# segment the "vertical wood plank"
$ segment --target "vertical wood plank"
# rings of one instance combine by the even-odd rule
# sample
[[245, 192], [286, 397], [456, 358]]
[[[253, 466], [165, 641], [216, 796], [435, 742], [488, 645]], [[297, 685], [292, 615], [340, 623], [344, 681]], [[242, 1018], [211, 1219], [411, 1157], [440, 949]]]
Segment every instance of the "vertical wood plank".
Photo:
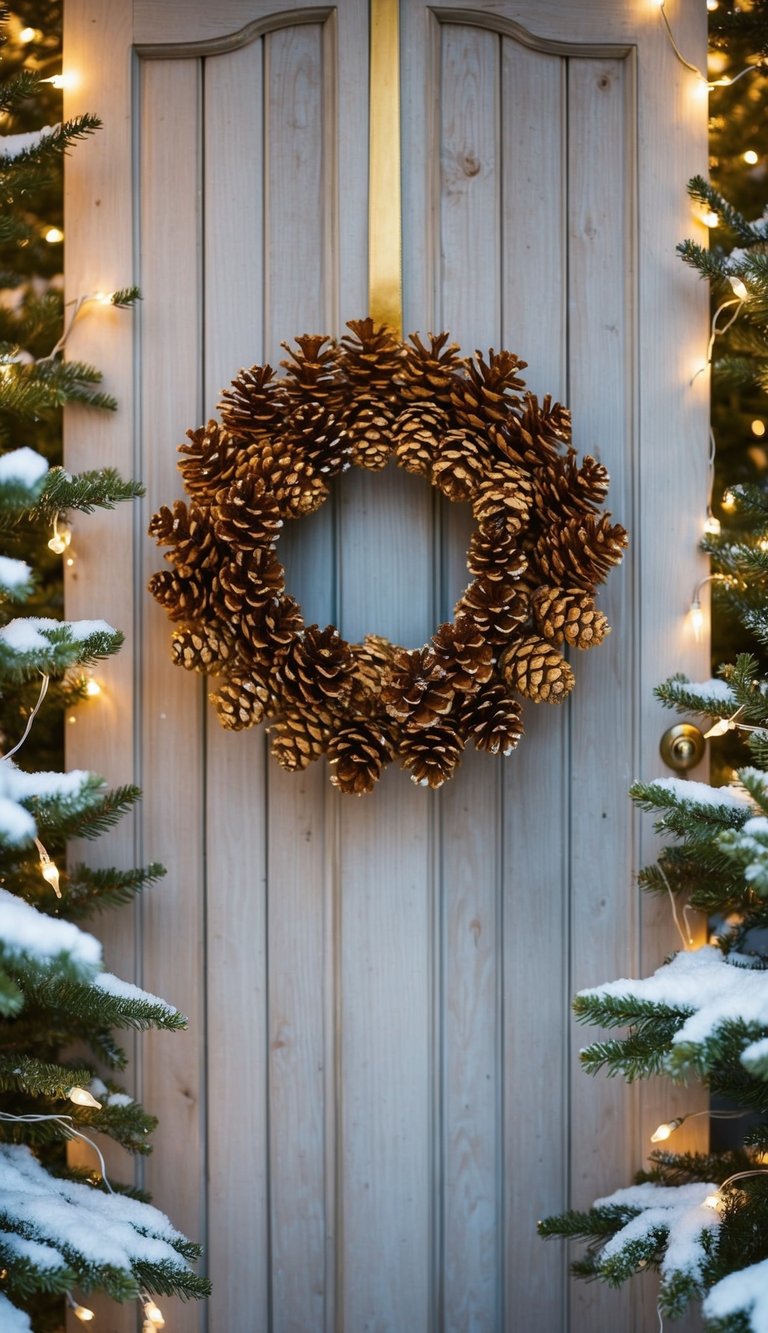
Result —
[[[143, 834], [144, 846], [167, 850], [168, 875], [161, 888], [142, 905], [143, 984], [151, 991], [165, 995], [189, 1016], [189, 1030], [182, 1034], [151, 1034], [145, 1043], [144, 1088], [147, 1101], [160, 1116], [155, 1152], [146, 1169], [146, 1183], [158, 1205], [173, 1213], [177, 1225], [189, 1235], [205, 1239], [205, 994], [199, 980], [205, 975], [204, 797], [205, 785], [202, 682], [179, 671], [170, 661], [168, 622], [159, 605], [146, 608], [141, 659]], [[141, 427], [143, 474], [146, 486], [144, 528], [151, 512], [181, 491], [174, 447], [201, 412], [201, 68], [197, 61], [156, 61], [143, 66], [141, 93], [141, 162], [140, 279], [144, 300], [141, 315]], [[166, 1319], [188, 1330], [207, 1325], [205, 1304], [193, 1308], [168, 1300]], [[142, 583], [162, 563], [153, 544], [145, 539]]]
[[[331, 888], [326, 876], [324, 805], [327, 779], [324, 761], [300, 775], [283, 773], [271, 759], [268, 772], [268, 902], [272, 1321], [278, 1333], [301, 1333], [302, 1329], [327, 1327], [326, 1245], [333, 1228], [333, 1200], [327, 1175], [326, 1112], [326, 1071], [334, 1062], [326, 999], [333, 960], [325, 957], [326, 915]], [[326, 180], [322, 29], [317, 25], [274, 32], [265, 39], [266, 115], [265, 355], [276, 365], [281, 341], [302, 332], [324, 331], [326, 302], [328, 214]], [[297, 525], [282, 538], [279, 556], [286, 557], [290, 591], [313, 608], [323, 625], [332, 619], [331, 556], [331, 506], [329, 501], [309, 531]]]
[[[536, 1233], [536, 1220], [565, 1206], [568, 1190], [567, 1059], [570, 997], [568, 966], [568, 869], [564, 838], [568, 820], [568, 708], [527, 704], [524, 709], [525, 732], [517, 752], [505, 761], [503, 853], [504, 925], [505, 1216], [504, 1284], [506, 1320], [533, 1327], [540, 1322], [553, 1330], [566, 1329], [567, 1254], [561, 1244], [544, 1245]], [[529, 364], [524, 374], [531, 391], [567, 402], [566, 257], [565, 209], [567, 137], [565, 96], [566, 68], [563, 58], [530, 51], [511, 39], [504, 39], [502, 57], [503, 195], [503, 306], [502, 345], [520, 353]]]
[[[267, 857], [265, 739], [261, 728], [237, 734], [223, 731], [209, 706], [206, 736], [207, 984], [207, 1062], [209, 1194], [210, 1211], [208, 1261], [213, 1290], [209, 1308], [209, 1328], [268, 1327], [269, 1289], [266, 870]], [[204, 163], [205, 419], [212, 415], [221, 391], [241, 368], [262, 361], [264, 210], [263, 42], [255, 41], [245, 48], [205, 61]], [[232, 1236], [247, 1237], [247, 1243], [233, 1244]]]
[[[441, 980], [439, 1021], [442, 1029], [442, 1155], [441, 1167], [444, 1328], [454, 1333], [469, 1328], [491, 1332], [502, 1325], [500, 1266], [503, 1238], [501, 1011], [500, 764], [474, 752], [465, 755], [459, 775], [441, 792]], [[447, 24], [442, 30], [440, 90], [440, 159], [442, 164], [439, 204], [442, 261], [439, 299], [442, 321], [467, 354], [477, 347], [499, 346], [503, 241], [500, 228], [501, 171], [500, 40], [496, 34]], [[472, 523], [469, 505], [448, 505], [444, 512], [441, 575], [451, 589], [467, 583], [466, 554]], [[443, 606], [442, 615], [452, 618], [452, 606]]]

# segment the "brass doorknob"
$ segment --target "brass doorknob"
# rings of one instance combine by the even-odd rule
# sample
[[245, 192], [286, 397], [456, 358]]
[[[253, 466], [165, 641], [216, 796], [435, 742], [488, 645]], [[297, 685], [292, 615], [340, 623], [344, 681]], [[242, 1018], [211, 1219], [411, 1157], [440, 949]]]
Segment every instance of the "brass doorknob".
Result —
[[676, 771], [685, 772], [694, 767], [703, 757], [705, 748], [704, 736], [698, 727], [690, 723], [679, 723], [665, 731], [660, 740], [660, 754], [665, 764]]

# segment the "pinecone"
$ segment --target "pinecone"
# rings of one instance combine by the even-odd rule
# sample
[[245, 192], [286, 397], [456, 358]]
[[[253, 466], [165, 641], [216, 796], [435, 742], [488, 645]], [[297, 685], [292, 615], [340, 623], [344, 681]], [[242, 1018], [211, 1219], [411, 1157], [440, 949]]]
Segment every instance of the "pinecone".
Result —
[[473, 693], [492, 676], [494, 663], [493, 648], [471, 617], [464, 615], [453, 622], [441, 625], [433, 636], [432, 641], [438, 661], [445, 671], [447, 679], [457, 693]]
[[207, 426], [185, 432], [190, 443], [178, 445], [178, 452], [187, 456], [177, 464], [187, 492], [194, 498], [210, 501], [221, 488], [230, 484], [234, 478], [237, 466], [243, 454], [243, 445], [214, 420], [210, 420]]
[[148, 588], [153, 597], [163, 606], [171, 619], [177, 621], [198, 622], [205, 614], [209, 607], [211, 599], [211, 580], [205, 575], [198, 575], [182, 578], [173, 570], [160, 570], [149, 579]]
[[286, 395], [282, 383], [276, 379], [272, 367], [256, 365], [248, 369], [242, 369], [231, 383], [231, 388], [223, 391], [218, 407], [223, 425], [233, 434], [246, 441], [259, 440], [272, 433], [286, 411]]
[[279, 667], [279, 680], [287, 696], [302, 705], [331, 707], [345, 703], [349, 695], [354, 664], [349, 645], [331, 624], [322, 630], [316, 624], [307, 627], [302, 638], [294, 640]]
[[285, 440], [279, 438], [273, 441], [266, 441], [250, 459], [244, 474], [249, 481], [263, 480], [265, 490], [274, 495], [279, 504], [281, 514], [285, 517], [296, 518], [308, 515], [320, 507], [328, 497], [328, 489], [323, 480], [315, 474], [307, 461]]
[[293, 349], [287, 342], [280, 345], [288, 352], [290, 360], [281, 361], [281, 366], [287, 371], [283, 384], [292, 402], [297, 404], [308, 403], [317, 404], [328, 412], [337, 414], [345, 402], [346, 390], [339, 369], [339, 347], [325, 335], [303, 335], [295, 339], [298, 350]]
[[241, 653], [247, 661], [255, 661], [270, 669], [279, 664], [303, 630], [303, 620], [298, 603], [289, 595], [273, 596], [263, 605], [258, 605], [252, 609], [242, 611], [239, 617], [239, 629], [242, 642]]
[[540, 586], [533, 595], [532, 602], [534, 623], [541, 634], [555, 644], [565, 643], [583, 649], [599, 645], [610, 631], [606, 616], [596, 608], [593, 598], [582, 590]]
[[466, 377], [454, 376], [450, 395], [458, 424], [480, 431], [489, 424], [500, 425], [507, 421], [510, 413], [520, 401], [517, 391], [525, 386], [517, 372], [528, 364], [506, 350], [497, 354], [490, 348], [487, 363], [478, 349], [473, 357], [462, 362], [466, 370]]
[[397, 375], [397, 383], [404, 400], [412, 403], [439, 404], [445, 408], [450, 405], [452, 384], [454, 373], [461, 364], [458, 354], [458, 344], [448, 342], [449, 334], [445, 332], [438, 335], [429, 334], [429, 347], [425, 346], [417, 333], [409, 334], [410, 347], [406, 347], [404, 361]]
[[561, 702], [570, 692], [574, 684], [574, 677], [570, 666], [556, 649], [544, 640], [531, 637], [512, 644], [501, 654], [500, 661], [503, 677], [511, 689], [536, 702], [547, 701], [553, 703]]
[[218, 630], [210, 626], [202, 625], [193, 628], [174, 631], [172, 637], [172, 658], [174, 663], [188, 670], [217, 674], [222, 665], [231, 657], [232, 643], [222, 636]]
[[460, 761], [464, 741], [454, 726], [449, 723], [438, 723], [421, 730], [404, 734], [399, 747], [399, 756], [403, 767], [411, 771], [411, 780], [419, 785], [437, 788], [452, 776]]
[[223, 615], [238, 616], [245, 612], [261, 608], [284, 591], [284, 568], [277, 560], [273, 548], [261, 548], [251, 552], [239, 552], [233, 558], [222, 561], [218, 570], [218, 584]]
[[286, 424], [285, 439], [292, 449], [297, 450], [315, 474], [327, 477], [333, 476], [348, 467], [350, 462], [350, 448], [346, 433], [339, 419], [321, 403], [310, 401], [296, 405]]
[[448, 499], [454, 502], [469, 502], [477, 493], [488, 469], [489, 459], [487, 443], [474, 432], [459, 429], [447, 432], [440, 441], [437, 457], [433, 465], [432, 474], [433, 483], [441, 489]]
[[220, 723], [226, 728], [232, 730], [242, 730], [259, 724], [267, 714], [271, 696], [267, 682], [256, 672], [242, 673], [229, 673], [229, 675], [216, 692], [209, 695], [209, 699], [215, 706]]
[[467, 560], [468, 568], [472, 574], [493, 581], [517, 579], [526, 573], [528, 562], [525, 552], [516, 545], [516, 535], [510, 531], [503, 519], [497, 518], [473, 533], [470, 543]]
[[367, 635], [362, 644], [352, 644], [350, 648], [354, 662], [351, 684], [351, 703], [357, 713], [367, 716], [382, 711], [381, 694], [382, 683], [392, 666], [396, 649], [385, 637], [374, 635]]
[[515, 410], [503, 427], [494, 432], [494, 441], [501, 454], [512, 462], [521, 464], [533, 472], [543, 463], [547, 463], [560, 455], [564, 444], [569, 444], [571, 437], [571, 412], [559, 403], [553, 405], [551, 396], [547, 395], [540, 404], [534, 394], [526, 393], [523, 398], [522, 410]]
[[395, 452], [398, 465], [415, 474], [430, 477], [432, 464], [437, 454], [440, 439], [449, 430], [449, 418], [443, 410], [430, 404], [417, 404], [406, 409], [396, 418], [393, 428], [393, 437], [395, 441]]
[[270, 753], [287, 772], [303, 771], [310, 763], [319, 759], [327, 748], [331, 734], [329, 717], [322, 710], [312, 715], [299, 708], [288, 708], [281, 713], [276, 723], [270, 728], [271, 740]]
[[501, 520], [514, 535], [524, 527], [528, 520], [532, 496], [531, 482], [521, 468], [506, 464], [487, 471], [475, 494], [473, 505], [473, 514], [482, 527]]
[[412, 729], [427, 727], [440, 717], [450, 711], [454, 697], [454, 689], [448, 680], [445, 671], [432, 646], [411, 651], [403, 649], [396, 650], [393, 663], [382, 687], [381, 698], [390, 716]]
[[341, 341], [340, 364], [351, 388], [353, 398], [363, 397], [385, 399], [390, 407], [394, 407], [399, 397], [395, 383], [395, 374], [401, 367], [404, 357], [404, 350], [390, 328], [384, 325], [378, 325], [370, 318], [350, 321], [346, 324], [352, 335], [345, 335]]
[[569, 519], [566, 523], [548, 528], [539, 538], [536, 547], [536, 555], [543, 575], [555, 585], [563, 586], [574, 585], [589, 591], [604, 580], [613, 565], [620, 563], [624, 550], [628, 543], [626, 531], [619, 525], [610, 525], [610, 515], [606, 513], [599, 517], [591, 515]]
[[609, 486], [609, 477], [606, 469], [590, 456], [585, 457], [579, 468], [575, 449], [570, 449], [564, 457], [558, 456], [539, 466], [535, 474], [534, 505], [545, 516], [558, 512], [567, 517], [574, 517], [593, 512], [599, 509], [607, 494]]
[[520, 625], [528, 619], [530, 612], [529, 598], [514, 580], [493, 580], [486, 578], [477, 578], [467, 589], [454, 608], [456, 616], [469, 616], [484, 637], [492, 644], [504, 643], [511, 635], [519, 632]]
[[352, 404], [344, 418], [344, 426], [350, 446], [352, 463], [370, 470], [381, 470], [386, 466], [393, 449], [394, 412], [380, 400], [357, 400]]
[[215, 568], [220, 556], [208, 512], [193, 500], [188, 509], [184, 501], [175, 501], [172, 509], [164, 506], [152, 516], [148, 530], [149, 535], [155, 538], [158, 545], [167, 545], [172, 548], [165, 553], [165, 558], [172, 563], [181, 579]]
[[508, 755], [516, 747], [523, 732], [522, 709], [518, 701], [511, 696], [503, 685], [496, 683], [482, 688], [475, 694], [466, 698], [458, 714], [459, 725], [467, 739], [473, 741], [477, 749], [490, 753]]
[[254, 551], [261, 547], [274, 545], [283, 522], [277, 498], [268, 489], [261, 478], [242, 478], [218, 493], [211, 512], [214, 519], [214, 532], [219, 541], [230, 546], [235, 551]]
[[331, 781], [342, 792], [360, 796], [370, 792], [379, 778], [384, 767], [392, 758], [394, 753], [391, 728], [371, 720], [357, 719], [338, 731], [330, 740], [327, 751], [329, 762], [332, 766]]

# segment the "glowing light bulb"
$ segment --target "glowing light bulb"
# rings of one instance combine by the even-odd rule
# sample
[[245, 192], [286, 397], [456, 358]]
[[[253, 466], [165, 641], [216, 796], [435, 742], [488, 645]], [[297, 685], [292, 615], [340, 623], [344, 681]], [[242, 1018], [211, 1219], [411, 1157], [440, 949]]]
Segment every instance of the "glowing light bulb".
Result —
[[664, 1122], [658, 1125], [655, 1131], [650, 1137], [650, 1141], [654, 1143], [667, 1140], [683, 1122], [683, 1117], [678, 1117], [669, 1122]]
[[739, 301], [744, 301], [748, 299], [749, 293], [743, 281], [739, 278], [735, 276], [730, 276], [728, 280], [734, 293]]
[[719, 1192], [707, 1195], [703, 1202], [703, 1206], [716, 1210], [718, 1210], [721, 1202], [721, 1196]]
[[709, 535], [716, 536], [720, 534], [721, 530], [721, 525], [720, 521], [716, 516], [709, 514], [706, 519], [704, 525], [704, 534]]
[[719, 4], [719, 0], [706, 0], [706, 7], [709, 12], [713, 12], [717, 9]]
[[766, 433], [766, 425], [764, 421], [760, 419], [756, 419], [751, 422], [751, 428], [752, 434], [759, 438], [763, 437]]
[[723, 735], [733, 728], [730, 719], [719, 719], [708, 731], [704, 733], [704, 738], [707, 739]]
[[161, 1328], [165, 1326], [165, 1321], [160, 1308], [152, 1301], [148, 1301], [144, 1307], [144, 1314], [146, 1319], [153, 1328]]
[[102, 692], [102, 687], [98, 680], [94, 679], [93, 677], [89, 677], [85, 685], [85, 692], [88, 697], [98, 697]]
[[98, 303], [107, 306], [112, 304], [114, 293], [110, 292], [97, 291], [94, 294], [92, 299]]
[[28, 44], [34, 40], [37, 34], [35, 28], [29, 27], [24, 27], [19, 33], [18, 37], [20, 42], [24, 44]]
[[708, 228], [713, 228], [719, 225], [719, 215], [713, 210], [709, 209], [701, 213], [701, 220]]
[[749, 165], [755, 165], [759, 159], [758, 153], [754, 150], [750, 149], [745, 151], [742, 155], [743, 160]]
[[764, 552], [768, 552], [768, 537], [764, 537], [759, 540], [757, 544], [759, 549]]
[[730, 512], [734, 510], [736, 506], [736, 495], [732, 490], [727, 489], [724, 494], [721, 502], [723, 509]]
[[691, 604], [689, 613], [694, 635], [696, 642], [701, 642], [704, 623], [704, 615], [699, 601], [697, 597]]
[[53, 889], [57, 897], [61, 898], [60, 881], [60, 876], [58, 868], [54, 862], [50, 860], [44, 862], [41, 858], [40, 865], [40, 869], [42, 876]]
[[89, 1322], [93, 1320], [95, 1316], [94, 1311], [82, 1305], [75, 1305], [73, 1308], [73, 1313], [81, 1322]]
[[74, 74], [67, 72], [63, 72], [40, 81], [43, 83], [48, 83], [58, 90], [73, 88], [77, 84], [77, 79]]
[[62, 534], [56, 533], [48, 542], [47, 544], [50, 550], [57, 554], [62, 554], [66, 549], [67, 544]]
[[48, 228], [44, 234], [44, 238], [48, 244], [56, 244], [62, 242], [64, 239], [64, 232], [59, 228], [54, 226]]
[[87, 1090], [78, 1086], [73, 1086], [67, 1090], [67, 1096], [74, 1104], [97, 1109], [101, 1109], [102, 1104]]

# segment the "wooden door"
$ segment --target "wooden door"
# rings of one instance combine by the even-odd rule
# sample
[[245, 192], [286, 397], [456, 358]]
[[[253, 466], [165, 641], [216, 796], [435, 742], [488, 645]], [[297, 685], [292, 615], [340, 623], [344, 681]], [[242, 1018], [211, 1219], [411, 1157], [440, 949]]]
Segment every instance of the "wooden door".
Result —
[[[417, 788], [395, 769], [365, 801], [338, 796], [320, 765], [290, 777], [267, 760], [263, 733], [224, 734], [206, 704], [204, 684], [170, 665], [168, 624], [143, 589], [160, 558], [144, 535], [150, 512], [180, 493], [175, 448], [241, 366], [281, 358], [280, 341], [309, 330], [339, 332], [366, 308], [368, 10], [363, 0], [293, 8], [287, 0], [66, 0], [66, 65], [80, 80], [69, 107], [100, 112], [105, 129], [70, 160], [67, 202], [69, 294], [140, 283], [144, 301], [135, 316], [103, 311], [81, 318], [71, 352], [97, 361], [122, 405], [110, 423], [69, 412], [68, 466], [116, 465], [145, 481], [147, 499], [132, 512], [78, 523], [69, 615], [106, 615], [128, 632], [128, 647], [109, 669], [105, 701], [69, 727], [71, 762], [143, 786], [141, 812], [113, 838], [114, 855], [166, 861], [169, 874], [135, 911], [104, 921], [115, 967], [177, 1003], [191, 1018], [188, 1034], [142, 1038], [132, 1057], [137, 1089], [161, 1122], [142, 1180], [182, 1228], [203, 1240], [215, 1294], [205, 1309], [169, 1303], [168, 1329], [284, 1333], [496, 1333], [500, 1330], [591, 1333], [651, 1328], [654, 1297], [568, 1284], [565, 1248], [536, 1239], [536, 1217], [625, 1184], [646, 1154], [648, 1128], [670, 1104], [666, 1087], [645, 1095], [580, 1073], [569, 999], [578, 987], [654, 966], [675, 943], [667, 910], [638, 903], [632, 874], [650, 848], [626, 797], [631, 778], [660, 772], [657, 743], [666, 723], [651, 688], [668, 671], [706, 669], [683, 618], [701, 564], [694, 551], [706, 502], [706, 382], [687, 383], [705, 348], [706, 293], [674, 255], [676, 241], [691, 231], [684, 181], [705, 166], [705, 116], [651, 6], [642, 0], [502, 0], [473, 9], [401, 0], [405, 329], [449, 329], [465, 350], [505, 346], [526, 357], [530, 387], [573, 407], [576, 444], [609, 465], [612, 510], [632, 531], [632, 550], [602, 597], [614, 634], [595, 654], [577, 657], [577, 691], [563, 709], [529, 707], [521, 750], [505, 761], [468, 753], [456, 778], [439, 794]], [[345, 475], [327, 506], [284, 538], [289, 579], [310, 620], [333, 621], [351, 639], [373, 630], [414, 646], [427, 639], [465, 585], [466, 518], [405, 473]], [[705, 13], [687, 4], [673, 14], [677, 40], [691, 58], [703, 58]]]

